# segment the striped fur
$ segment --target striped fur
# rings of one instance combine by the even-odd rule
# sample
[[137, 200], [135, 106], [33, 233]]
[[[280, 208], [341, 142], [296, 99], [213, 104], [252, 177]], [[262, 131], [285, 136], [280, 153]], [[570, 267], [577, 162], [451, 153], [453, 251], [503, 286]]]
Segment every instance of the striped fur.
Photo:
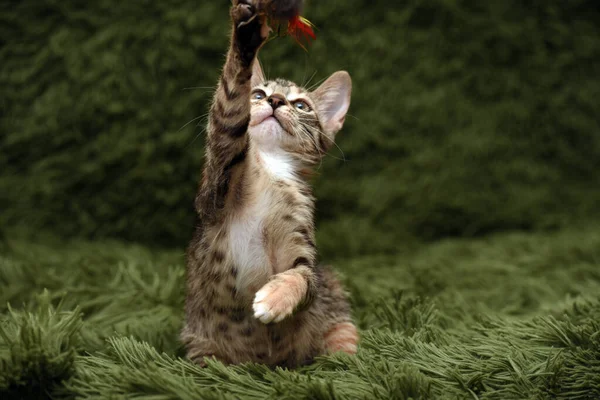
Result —
[[[285, 80], [264, 81], [256, 56], [267, 32], [263, 19], [255, 13], [251, 0], [235, 0], [231, 10], [233, 25], [230, 46], [209, 114], [205, 165], [195, 204], [198, 215], [196, 231], [188, 249], [188, 270], [185, 326], [181, 335], [190, 358], [202, 364], [203, 358], [213, 356], [226, 363], [261, 362], [270, 365], [297, 366], [309, 362], [317, 355], [337, 350], [355, 352], [358, 336], [342, 336], [355, 342], [343, 344], [335, 328], [352, 326], [348, 302], [338, 280], [328, 268], [318, 265], [314, 233], [314, 199], [307, 177], [327, 150], [341, 124], [334, 107], [348, 107], [349, 91], [340, 98], [343, 89], [307, 91]], [[265, 94], [252, 98], [253, 89]], [[306, 108], [298, 107], [297, 101], [306, 102]]]

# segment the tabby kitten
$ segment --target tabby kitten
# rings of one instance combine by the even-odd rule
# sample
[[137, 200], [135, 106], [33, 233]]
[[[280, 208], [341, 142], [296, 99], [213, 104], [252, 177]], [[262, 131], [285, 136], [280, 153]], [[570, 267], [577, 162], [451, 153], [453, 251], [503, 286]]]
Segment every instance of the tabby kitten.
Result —
[[358, 336], [350, 317], [350, 308], [341, 285], [329, 269], [316, 264], [317, 254], [314, 239], [314, 200], [307, 178], [332, 144], [336, 133], [341, 129], [350, 103], [351, 81], [347, 72], [336, 72], [312, 93], [286, 80], [266, 81], [255, 56], [264, 42], [269, 29], [258, 14], [252, 0], [234, 0], [230, 13], [233, 25], [230, 47], [209, 114], [205, 169], [195, 203], [199, 221], [188, 251], [188, 269], [186, 311], [186, 323], [181, 335], [190, 359], [202, 364], [203, 358], [213, 356], [226, 363], [256, 362], [291, 367], [308, 363], [317, 355], [340, 351], [356, 353]]

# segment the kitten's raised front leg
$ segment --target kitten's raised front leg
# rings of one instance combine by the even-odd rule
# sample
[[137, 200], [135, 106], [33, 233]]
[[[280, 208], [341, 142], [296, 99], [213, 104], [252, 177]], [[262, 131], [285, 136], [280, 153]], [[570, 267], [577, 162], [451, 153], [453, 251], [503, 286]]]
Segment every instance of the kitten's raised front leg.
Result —
[[257, 292], [253, 304], [254, 316], [264, 323], [279, 322], [290, 315], [301, 305], [309, 301], [316, 291], [316, 277], [312, 269], [306, 266], [300, 266], [275, 275], [272, 279]]
[[257, 15], [251, 0], [234, 0], [230, 12], [232, 27], [231, 39], [226, 61], [222, 71], [209, 113], [209, 120], [207, 131], [205, 169], [200, 189], [196, 198], [196, 208], [205, 222], [216, 219], [225, 205], [225, 200], [234, 176], [234, 169], [245, 161], [248, 145], [247, 131], [250, 119], [250, 100], [252, 72], [258, 50], [265, 41], [267, 34], [263, 18]]
[[316, 296], [319, 282], [315, 266], [317, 256], [314, 235], [314, 227], [312, 214], [304, 212], [309, 208], [297, 198], [295, 203], [290, 204], [290, 209], [295, 209], [295, 215], [290, 217], [293, 222], [286, 222], [278, 221], [277, 227], [282, 229], [281, 233], [267, 235], [267, 252], [272, 253], [278, 265], [273, 266], [276, 271], [282, 271], [272, 276], [269, 282], [264, 285], [256, 294], [253, 305], [254, 316], [264, 323], [278, 322], [291, 315], [299, 306], [307, 306]]

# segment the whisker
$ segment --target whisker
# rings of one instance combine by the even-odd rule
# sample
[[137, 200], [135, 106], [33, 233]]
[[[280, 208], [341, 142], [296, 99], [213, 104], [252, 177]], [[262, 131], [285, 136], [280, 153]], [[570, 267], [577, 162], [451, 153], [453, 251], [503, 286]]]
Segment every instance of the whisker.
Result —
[[[343, 158], [339, 158], [331, 154], [327, 153], [324, 154], [327, 156], [329, 156], [337, 160], [341, 161], [346, 162], [345, 155], [343, 151], [335, 141], [327, 136], [326, 134], [319, 129], [315, 127], [312, 127], [314, 129], [319, 132], [320, 135], [328, 140], [334, 145], [335, 145], [340, 152]], [[298, 120], [299, 124], [303, 126], [304, 128], [308, 130], [312, 128], [302, 120], [302, 117], [299, 117]], [[316, 147], [319, 148], [316, 144], [316, 140], [314, 137], [310, 136], [310, 137], [314, 142]], [[308, 119], [304, 119], [305, 121]]]
[[313, 91], [314, 88], [321, 85], [327, 78], [322, 78], [322, 79], [318, 81], [314, 84], [308, 88], [306, 89], [309, 91]]
[[[306, 76], [306, 72], [308, 65], [308, 58], [305, 57], [304, 67], [303, 74], [302, 82], [306, 81], [305, 80]], [[304, 83], [302, 83], [301, 87], [302, 86], [304, 86]]]
[[207, 87], [198, 86], [194, 87], [186, 87], [181, 90], [193, 90], [202, 89], [208, 91], [212, 91], [216, 88], [212, 87]]
[[301, 86], [305, 86], [304, 87], [309, 84], [311, 84], [309, 83], [313, 80], [317, 73], [317, 70], [315, 70], [312, 75], [311, 75], [306, 83]]
[[299, 126], [304, 129], [300, 129], [300, 132], [309, 138], [313, 143], [313, 144], [319, 155], [319, 160], [320, 162], [318, 167], [317, 168], [317, 172], [321, 168], [323, 161], [323, 154], [320, 149], [317, 143], [316, 144], [316, 139], [312, 136], [308, 126], [302, 122], [298, 120]]
[[[354, 119], [358, 121], [361, 119], [349, 113], [347, 113], [346, 116]], [[333, 113], [337, 111], [327, 111], [321, 110], [323, 111], [319, 111], [319, 114], [324, 114]]]
[[346, 116], [354, 119], [357, 121], [359, 121], [361, 120], [357, 117], [349, 113], [347, 113]]
[[193, 139], [186, 145], [186, 149], [187, 148], [193, 144], [198, 138], [199, 137], [206, 132], [207, 128], [205, 126], [199, 133], [195, 135]]
[[198, 138], [199, 137], [207, 131], [207, 127], [206, 123], [208, 119], [209, 114], [208, 112], [203, 115], [202, 115], [187, 123], [184, 127], [180, 128], [180, 130], [182, 129], [190, 123], [195, 120], [201, 119], [200, 120], [196, 125], [196, 127], [203, 125], [204, 125], [204, 127], [200, 132], [196, 134], [192, 140], [186, 145], [186, 148], [192, 145]]
[[[335, 141], [327, 136], [324, 132], [319, 129], [315, 128], [313, 129], [315, 129], [325, 138], [330, 141], [333, 145], [335, 145], [340, 152], [343, 158], [341, 159], [332, 156], [333, 158], [346, 162], [345, 155], [343, 151]], [[300, 123], [303, 123], [301, 120]]]
[[192, 119], [192, 120], [189, 121], [180, 128], [179, 127], [178, 132], [185, 128], [187, 126], [191, 123], [199, 119], [206, 117], [209, 114], [207, 113]]
[[299, 120], [298, 122], [301, 128], [305, 128], [300, 130], [303, 133], [312, 141], [319, 154], [319, 155], [323, 156], [322, 155], [321, 151], [313, 135], [311, 135], [310, 128], [308, 125]]

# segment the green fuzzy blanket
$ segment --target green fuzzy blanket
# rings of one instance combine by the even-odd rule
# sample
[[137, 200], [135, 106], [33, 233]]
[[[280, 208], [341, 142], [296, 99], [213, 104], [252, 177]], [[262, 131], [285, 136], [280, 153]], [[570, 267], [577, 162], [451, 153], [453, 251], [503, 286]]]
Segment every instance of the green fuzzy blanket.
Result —
[[[203, 370], [186, 361], [178, 336], [183, 321], [184, 245], [191, 235], [194, 212], [192, 204], [203, 161], [203, 131], [208, 105], [227, 47], [229, 1], [20, 0], [0, 2], [0, 231], [0, 299], [0, 400], [13, 398], [274, 399], [600, 399], [600, 225], [591, 223], [600, 217], [600, 114], [597, 107], [600, 96], [600, 9], [595, 0], [482, 2], [476, 0], [312, 1], [305, 14], [319, 28], [317, 41], [308, 53], [283, 38], [268, 44], [260, 56], [268, 74], [313, 84], [339, 68], [349, 70], [353, 79], [352, 114], [315, 180], [319, 254], [337, 267], [349, 291], [362, 338], [357, 356], [327, 356], [295, 372], [251, 364], [228, 368], [215, 361]], [[68, 242], [48, 238], [25, 239], [11, 230], [46, 231], [75, 240]], [[142, 246], [106, 240], [107, 236], [146, 244]], [[178, 247], [174, 251], [152, 248], [152, 243]], [[583, 220], [590, 225], [576, 230], [572, 225]]]
[[313, 365], [298, 370], [272, 369], [256, 364], [228, 367], [213, 361], [203, 370], [184, 359], [178, 335], [183, 319], [184, 272], [184, 250], [159, 250], [113, 241], [60, 243], [50, 238], [37, 243], [5, 239], [0, 246], [0, 398], [75, 398], [213, 399], [262, 398], [285, 399], [377, 399], [600, 399], [600, 229], [593, 227], [541, 234], [501, 234], [486, 239], [441, 241], [403, 254], [334, 260], [351, 295], [362, 338], [357, 356], [338, 354], [318, 359]]

